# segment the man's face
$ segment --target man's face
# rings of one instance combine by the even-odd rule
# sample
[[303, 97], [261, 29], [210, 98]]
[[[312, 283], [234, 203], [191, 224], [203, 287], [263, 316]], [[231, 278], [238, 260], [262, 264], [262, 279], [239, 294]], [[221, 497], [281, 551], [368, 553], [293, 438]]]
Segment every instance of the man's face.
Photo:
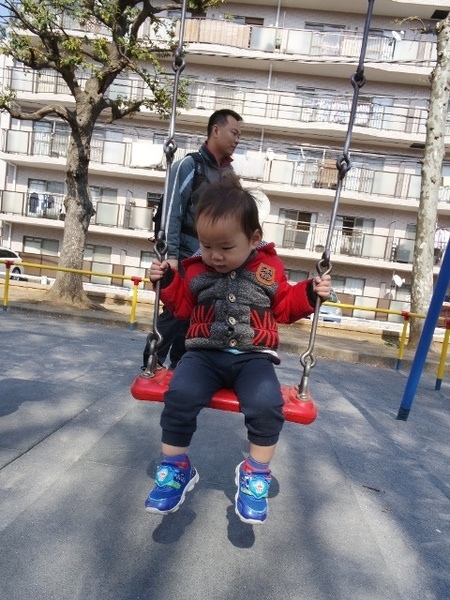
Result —
[[240, 123], [234, 118], [228, 115], [226, 125], [214, 125], [211, 138], [213, 139], [209, 141], [209, 145], [212, 140], [215, 153], [220, 155], [221, 159], [232, 156], [239, 142], [241, 134], [241, 128]]

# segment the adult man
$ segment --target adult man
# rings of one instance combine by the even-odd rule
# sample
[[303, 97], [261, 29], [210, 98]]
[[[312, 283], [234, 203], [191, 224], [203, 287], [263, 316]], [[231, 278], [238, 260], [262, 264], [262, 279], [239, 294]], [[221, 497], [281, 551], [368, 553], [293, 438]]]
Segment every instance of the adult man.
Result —
[[[209, 119], [207, 129], [207, 139], [200, 148], [196, 159], [190, 154], [172, 166], [169, 184], [169, 194], [166, 200], [167, 213], [166, 222], [166, 236], [168, 247], [167, 260], [173, 268], [180, 269], [180, 262], [196, 252], [199, 246], [194, 224], [195, 220], [195, 202], [204, 184], [218, 182], [227, 172], [232, 171], [232, 156], [240, 140], [242, 116], [230, 109], [221, 109], [213, 113]], [[157, 320], [157, 326], [163, 340], [158, 350], [158, 362], [163, 365], [170, 350], [170, 369], [174, 369], [181, 357], [185, 352], [184, 341], [189, 322], [176, 319], [164, 306]], [[143, 354], [143, 364], [146, 369], [149, 355], [149, 337]]]

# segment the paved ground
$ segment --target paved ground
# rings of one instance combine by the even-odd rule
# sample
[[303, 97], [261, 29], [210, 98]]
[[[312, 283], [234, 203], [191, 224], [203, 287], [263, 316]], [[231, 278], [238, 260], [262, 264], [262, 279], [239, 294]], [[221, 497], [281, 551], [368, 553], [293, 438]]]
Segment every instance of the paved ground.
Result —
[[[404, 371], [322, 358], [312, 371], [309, 385], [320, 410], [318, 419], [309, 427], [287, 423], [273, 463], [269, 521], [262, 527], [243, 525], [233, 513], [233, 469], [246, 453], [247, 444], [241, 415], [204, 410], [190, 454], [200, 473], [200, 482], [177, 513], [166, 517], [149, 516], [142, 508], [159, 456], [159, 404], [135, 401], [129, 390], [140, 362], [146, 332], [85, 320], [70, 320], [62, 316], [12, 310], [0, 314], [0, 596], [4, 600], [248, 600], [447, 600], [450, 596], [450, 462], [448, 438], [450, 423], [450, 385], [445, 380], [440, 391], [434, 391], [434, 374], [424, 372], [408, 421], [395, 420], [408, 374]], [[283, 352], [279, 375], [284, 383], [299, 382], [298, 356]], [[336, 344], [334, 359], [341, 359], [342, 352]]]

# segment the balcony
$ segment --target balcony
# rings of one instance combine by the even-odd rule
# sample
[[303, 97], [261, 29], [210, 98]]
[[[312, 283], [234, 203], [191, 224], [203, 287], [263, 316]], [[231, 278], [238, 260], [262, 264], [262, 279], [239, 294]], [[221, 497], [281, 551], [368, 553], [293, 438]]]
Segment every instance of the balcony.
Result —
[[[330, 250], [331, 254], [336, 256], [362, 260], [360, 264], [367, 264], [367, 260], [371, 260], [370, 267], [386, 268], [390, 264], [395, 263], [399, 269], [401, 265], [412, 265], [415, 240], [407, 237], [377, 234], [356, 229], [336, 228], [331, 239]], [[288, 251], [288, 256], [292, 256], [291, 251], [300, 251], [295, 253], [296, 256], [307, 256], [317, 258], [324, 250], [329, 230], [328, 225], [294, 222], [265, 222], [264, 227], [265, 239], [274, 241], [280, 254], [284, 255], [284, 251]], [[435, 265], [439, 266], [442, 256], [445, 251], [445, 243], [435, 242]]]
[[[231, 106], [242, 115], [246, 124], [256, 123], [275, 132], [281, 127], [291, 128], [291, 132], [303, 132], [312, 136], [343, 137], [349, 121], [352, 99], [350, 94], [322, 94], [291, 93], [274, 90], [247, 88], [240, 86], [222, 85], [216, 82], [202, 81], [194, 81], [189, 88], [189, 110], [204, 110], [209, 112]], [[410, 145], [414, 143], [423, 142], [425, 138], [428, 109], [428, 99], [390, 98], [377, 99], [361, 95], [356, 113], [354, 137], [362, 142], [371, 142], [379, 138], [384, 143]], [[450, 116], [446, 130], [446, 135], [450, 135]]]
[[[372, 261], [370, 266], [384, 267], [383, 263], [391, 263], [411, 265], [413, 258], [414, 240], [407, 238], [390, 235], [389, 236], [366, 232], [356, 229], [337, 229], [333, 235], [330, 250], [332, 254], [342, 257], [348, 257]], [[324, 249], [328, 233], [328, 226], [301, 222], [285, 221], [278, 220], [264, 223], [265, 239], [275, 242], [281, 254], [285, 251], [294, 251], [296, 255], [315, 259]], [[39, 225], [45, 225], [46, 221], [64, 221], [63, 195], [14, 192], [3, 190], [0, 194], [0, 215], [10, 215], [10, 220], [15, 221], [14, 217], [19, 217], [18, 221], [33, 223], [28, 219], [38, 219]], [[136, 205], [98, 201], [95, 205], [96, 212], [91, 221], [92, 226], [113, 228], [115, 234], [121, 233], [117, 230], [131, 230], [144, 233], [146, 238], [153, 232], [152, 209]], [[438, 243], [434, 254], [441, 258], [443, 249]]]
[[[346, 58], [353, 61], [359, 58], [362, 39], [362, 34], [349, 31], [335, 32], [327, 32], [279, 27], [242, 24], [229, 19], [188, 18], [185, 23], [184, 42], [188, 44], [202, 44], [214, 46], [222, 46], [267, 53], [276, 53], [290, 55], [297, 55], [324, 60], [334, 57]], [[436, 44], [431, 42], [421, 35], [414, 35], [414, 39], [405, 39], [393, 43], [393, 38], [369, 34], [366, 57], [368, 61], [396, 62], [400, 61], [415, 62], [428, 67], [436, 61]], [[170, 40], [172, 30], [175, 24], [175, 37], [179, 36], [179, 22], [163, 18], [158, 30], [148, 20], [143, 24], [139, 32], [140, 36], [158, 37], [162, 42]], [[111, 36], [110, 31], [94, 21], [81, 24], [67, 15], [62, 15], [62, 27], [68, 30], [79, 31], [92, 36]], [[355, 6], [353, 1], [349, 13], [355, 12]], [[329, 11], [328, 3], [324, 10]]]
[[[339, 153], [330, 149], [303, 147], [287, 151], [277, 145], [269, 161], [267, 153], [250, 149], [235, 153], [233, 165], [237, 174], [246, 180], [255, 181], [271, 186], [271, 191], [277, 195], [302, 192], [326, 201], [336, 186], [337, 176], [336, 163]], [[352, 167], [343, 181], [343, 195], [355, 204], [383, 204], [395, 207], [416, 210], [420, 194], [420, 165], [416, 162], [378, 156], [374, 162], [378, 167], [372, 165], [367, 155], [354, 152], [352, 156]], [[137, 177], [137, 169], [140, 179], [152, 179], [161, 183], [164, 176], [165, 164], [163, 145], [140, 139], [124, 142], [93, 139], [91, 150], [91, 172], [100, 173], [107, 172], [109, 177]], [[4, 139], [3, 159], [18, 165], [32, 165], [51, 170], [55, 168], [55, 158], [63, 159], [58, 164], [60, 169], [64, 168], [68, 134], [7, 130]], [[450, 207], [450, 178], [444, 177], [439, 192], [439, 202]], [[187, 153], [198, 148], [188, 139], [185, 147], [177, 150], [176, 159], [180, 159]], [[117, 168], [111, 173], [111, 165]]]
[[[26, 217], [26, 223], [32, 223], [29, 219], [39, 219], [40, 225], [45, 223], [41, 220], [60, 221], [65, 221], [64, 196], [60, 194], [53, 194], [30, 192], [19, 192], [3, 190], [1, 196], [0, 213], [13, 216]], [[94, 203], [95, 214], [91, 219], [91, 225], [127, 230], [142, 231], [147, 235], [153, 232], [153, 209], [128, 203], [118, 203], [99, 201]]]
[[[311, 137], [322, 137], [343, 139], [346, 131], [353, 99], [351, 93], [325, 93], [288, 92], [272, 89], [256, 89], [206, 80], [202, 81], [192, 78], [189, 89], [189, 108], [182, 113], [205, 116], [203, 111], [211, 112], [231, 106], [242, 115], [248, 126], [264, 126], [267, 131], [278, 132], [281, 126], [292, 135], [301, 132]], [[370, 143], [410, 145], [424, 142], [428, 109], [428, 98], [385, 97], [381, 98], [360, 95], [353, 135], [355, 141]], [[67, 88], [61, 77], [50, 73], [37, 73], [16, 68], [7, 68], [5, 74], [5, 79], [13, 90], [20, 94], [21, 101], [41, 99], [47, 101], [54, 95], [62, 96], [67, 95], [67, 102], [72, 101]], [[110, 97], [122, 96], [142, 99], [145, 93], [144, 82], [133, 79], [118, 79], [109, 91]], [[450, 115], [445, 134], [450, 137]], [[58, 157], [61, 153], [60, 148], [51, 149]]]
[[[186, 21], [184, 40], [187, 44], [188, 60], [199, 60], [195, 56], [205, 53], [211, 57], [227, 55], [228, 59], [238, 56], [241, 66], [248, 60], [254, 61], [258, 58], [285, 62], [282, 67], [277, 63], [277, 68], [295, 71], [309, 69], [308, 63], [321, 67], [320, 74], [325, 74], [325, 70], [334, 77], [342, 77], [348, 74], [348, 65], [354, 65], [360, 55], [363, 34], [350, 31], [333, 32], [248, 25], [227, 20], [201, 19], [193, 18]], [[399, 74], [411, 84], [421, 74], [429, 71], [436, 61], [436, 43], [422, 36], [396, 41], [391, 37], [371, 34], [368, 38], [366, 54], [366, 67], [376, 67], [370, 71], [371, 79], [383, 80], [391, 71]], [[308, 59], [303, 61], [291, 61], [294, 56]], [[239, 57], [235, 51], [239, 49]], [[380, 69], [385, 73], [380, 75]]]
[[[347, 77], [359, 58], [362, 39], [362, 34], [349, 31], [335, 32], [295, 29], [273, 26], [247, 25], [227, 19], [193, 18], [186, 20], [184, 39], [187, 46], [188, 61], [206, 62], [211, 65], [224, 55], [228, 56], [229, 66], [266, 69], [268, 57], [282, 71], [310, 73], [336, 77]], [[423, 78], [428, 75], [436, 60], [436, 44], [423, 35], [412, 32], [411, 39], [393, 40], [391, 36], [369, 35], [366, 56], [366, 74], [369, 80], [400, 82], [421, 85], [429, 85]], [[93, 22], [80, 23], [63, 14], [61, 18], [62, 27], [75, 33], [80, 32], [89, 37], [101, 36], [110, 37], [110, 31]], [[159, 29], [146, 20], [139, 32], [140, 37], [148, 36], [163, 45], [170, 40], [175, 21], [163, 18]], [[175, 24], [175, 36], [179, 35], [179, 20]], [[355, 5], [353, 1], [349, 13], [355, 12]], [[299, 56], [306, 58], [302, 61], [292, 59]], [[314, 9], [319, 9], [314, 2]], [[325, 10], [329, 12], [328, 4]]]

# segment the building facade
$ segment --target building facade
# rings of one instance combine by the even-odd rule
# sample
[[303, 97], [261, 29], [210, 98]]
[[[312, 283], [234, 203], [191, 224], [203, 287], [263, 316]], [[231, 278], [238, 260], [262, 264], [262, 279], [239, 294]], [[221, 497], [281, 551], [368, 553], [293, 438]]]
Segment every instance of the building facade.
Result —
[[[335, 163], [342, 155], [353, 97], [351, 80], [359, 60], [367, 2], [315, 0], [248, 0], [242, 3], [230, 2], [185, 20], [186, 66], [182, 76], [189, 81], [189, 107], [180, 111], [176, 123], [177, 159], [199, 147], [206, 137], [206, 124], [212, 111], [229, 107], [243, 115], [243, 137], [234, 158], [234, 166], [248, 188], [264, 192], [271, 202], [270, 214], [264, 224], [264, 239], [275, 241], [292, 282], [313, 274], [328, 238], [338, 173]], [[375, 0], [365, 63], [366, 84], [361, 88], [350, 147], [351, 167], [344, 180], [330, 245], [333, 285], [344, 302], [406, 310], [408, 304], [430, 83], [429, 77], [436, 60], [434, 25], [448, 14], [448, 2]], [[90, 185], [96, 212], [89, 229], [85, 268], [110, 275], [109, 283], [123, 285], [115, 275], [145, 275], [153, 256], [153, 214], [164, 184], [165, 166], [163, 147], [169, 125], [146, 110], [131, 118], [112, 124], [98, 122], [91, 146]], [[1, 115], [0, 165], [0, 245], [19, 251], [25, 260], [57, 265], [64, 225], [64, 174], [69, 133], [66, 125], [54, 117], [36, 123], [13, 120], [5, 113]], [[2, 84], [16, 91], [18, 104], [72, 101], [64, 82], [52, 73], [36, 73], [4, 60], [1, 72]], [[446, 128], [446, 157], [443, 165], [435, 239], [435, 275], [450, 232], [450, 116]], [[140, 79], [121, 77], [112, 85], [109, 94], [138, 96], [144, 92]], [[177, 20], [177, 13], [162, 13], [169, 21]], [[105, 283], [105, 279], [93, 277], [93, 281]]]

